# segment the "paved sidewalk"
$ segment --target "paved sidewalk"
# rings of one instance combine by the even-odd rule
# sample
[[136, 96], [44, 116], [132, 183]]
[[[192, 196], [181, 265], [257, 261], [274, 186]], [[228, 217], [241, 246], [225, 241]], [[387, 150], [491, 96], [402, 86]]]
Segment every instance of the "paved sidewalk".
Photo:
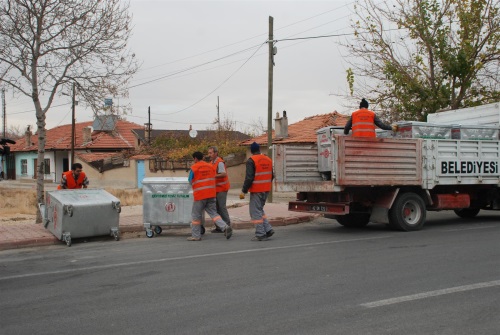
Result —
[[[0, 250], [14, 249], [18, 248], [50, 245], [54, 244], [66, 247], [65, 243], [59, 240], [41, 224], [31, 223], [23, 223], [25, 224], [0, 226]], [[275, 202], [266, 204], [265, 210], [272, 226], [281, 226], [310, 221], [316, 215], [288, 211], [288, 203], [287, 199], [279, 198], [274, 200]], [[228, 211], [231, 218], [231, 223], [234, 229], [244, 229], [253, 227], [248, 211], [248, 195], [246, 200], [241, 201], [234, 198], [237, 192], [231, 191], [228, 201]], [[119, 227], [121, 235], [126, 238], [135, 237], [145, 237], [142, 213], [133, 215], [120, 215]], [[176, 227], [162, 226], [164, 234], [171, 234], [189, 236], [190, 232], [189, 226], [185, 225]], [[212, 227], [211, 220], [207, 217], [206, 223], [207, 235]], [[114, 239], [110, 236], [110, 241]], [[74, 242], [78, 243], [78, 238]]]

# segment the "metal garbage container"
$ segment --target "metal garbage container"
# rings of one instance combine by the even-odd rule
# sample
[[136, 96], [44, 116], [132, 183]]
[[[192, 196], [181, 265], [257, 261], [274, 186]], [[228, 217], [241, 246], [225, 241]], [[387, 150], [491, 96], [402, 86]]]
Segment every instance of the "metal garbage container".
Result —
[[[168, 226], [191, 225], [191, 212], [194, 199], [192, 189], [187, 177], [150, 177], [142, 179], [143, 193], [143, 219], [146, 236], [152, 238], [155, 234], [161, 234], [162, 230], [161, 226]], [[205, 231], [204, 222], [202, 218], [202, 235]]]
[[119, 241], [119, 214], [121, 210], [120, 200], [104, 190], [100, 189], [78, 189], [76, 190], [68, 190], [46, 191], [45, 204], [39, 204], [44, 226], [59, 239], [71, 247], [71, 238], [78, 238], [108, 235], [114, 236], [115, 240]]

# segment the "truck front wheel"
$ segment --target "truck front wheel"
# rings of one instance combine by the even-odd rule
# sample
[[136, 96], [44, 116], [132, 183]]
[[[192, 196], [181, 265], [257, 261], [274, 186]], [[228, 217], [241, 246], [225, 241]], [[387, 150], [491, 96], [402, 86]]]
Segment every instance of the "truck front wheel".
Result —
[[351, 214], [341, 215], [335, 215], [334, 217], [339, 223], [340, 224], [345, 227], [362, 227], [366, 226], [369, 222], [370, 214], [368, 213], [349, 213]]
[[405, 231], [413, 231], [420, 230], [424, 224], [426, 216], [426, 211], [425, 204], [422, 198], [416, 194], [411, 192], [399, 194], [393, 204], [393, 205], [389, 211], [389, 226], [395, 229]]

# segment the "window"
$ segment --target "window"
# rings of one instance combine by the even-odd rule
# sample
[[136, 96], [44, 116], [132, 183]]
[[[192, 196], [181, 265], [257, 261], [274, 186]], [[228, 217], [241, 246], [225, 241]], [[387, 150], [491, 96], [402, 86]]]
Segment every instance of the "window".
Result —
[[44, 159], [44, 174], [50, 174], [50, 159]]
[[27, 175], [27, 159], [21, 159], [21, 174], [23, 175]]

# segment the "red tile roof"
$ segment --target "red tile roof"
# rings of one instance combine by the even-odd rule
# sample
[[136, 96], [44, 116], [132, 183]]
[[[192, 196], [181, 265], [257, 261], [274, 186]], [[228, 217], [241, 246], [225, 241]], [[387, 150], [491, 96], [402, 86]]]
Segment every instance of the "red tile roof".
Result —
[[[102, 150], [107, 150], [134, 149], [136, 138], [131, 129], [143, 128], [142, 126], [135, 123], [123, 120], [118, 120], [114, 131], [93, 131], [91, 135], [92, 141], [87, 143], [83, 143], [83, 129], [86, 127], [92, 127], [94, 121], [75, 123], [75, 150], [88, 149], [93, 150], [97, 149]], [[71, 149], [71, 124], [67, 124], [47, 130], [46, 135], [46, 141], [45, 150], [67, 150]], [[31, 137], [31, 144], [26, 145], [26, 136], [19, 139], [15, 145], [11, 145], [11, 151], [16, 152], [25, 151], [34, 151], [38, 150], [38, 135], [34, 133]]]
[[88, 163], [103, 160], [108, 158], [117, 157], [122, 157], [122, 153], [110, 152], [100, 152], [96, 153], [77, 153], [76, 156]]
[[155, 157], [154, 155], [148, 154], [138, 154], [130, 157], [131, 160], [147, 160]]
[[[316, 143], [317, 139], [316, 131], [324, 127], [331, 126], [344, 126], [349, 119], [349, 116], [341, 114], [335, 111], [334, 112], [326, 114], [311, 116], [288, 126], [288, 132], [289, 136], [286, 138], [275, 139], [273, 130], [273, 143]], [[240, 145], [251, 145], [254, 141], [261, 145], [267, 145], [267, 134], [265, 134], [243, 142]]]

